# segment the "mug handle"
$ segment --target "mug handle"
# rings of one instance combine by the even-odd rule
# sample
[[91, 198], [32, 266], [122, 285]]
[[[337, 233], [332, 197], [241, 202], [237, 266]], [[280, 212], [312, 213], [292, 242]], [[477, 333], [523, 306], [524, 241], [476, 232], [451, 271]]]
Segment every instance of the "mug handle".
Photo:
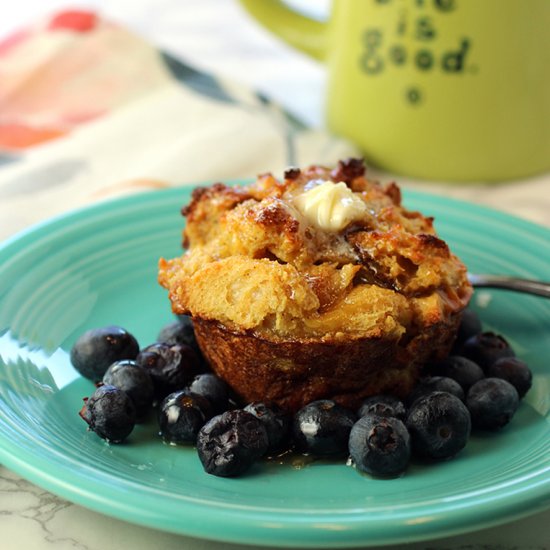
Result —
[[317, 60], [324, 61], [326, 49], [326, 35], [327, 23], [320, 22], [299, 13], [286, 5], [280, 0], [239, 0], [244, 8], [262, 25], [292, 46], [304, 52]]

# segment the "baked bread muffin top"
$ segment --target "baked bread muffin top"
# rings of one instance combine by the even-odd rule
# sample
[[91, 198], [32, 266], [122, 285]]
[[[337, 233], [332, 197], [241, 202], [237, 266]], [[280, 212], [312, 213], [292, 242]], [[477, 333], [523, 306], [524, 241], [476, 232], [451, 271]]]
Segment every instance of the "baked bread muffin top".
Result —
[[366, 178], [363, 161], [356, 159], [341, 161], [335, 169], [319, 166], [287, 170], [280, 181], [271, 174], [260, 175], [253, 184], [232, 187], [220, 183], [193, 190], [191, 202], [181, 210], [187, 221], [183, 234], [186, 251], [180, 258], [159, 261], [159, 283], [168, 290], [173, 312], [220, 324], [228, 330], [276, 341], [318, 341], [343, 342], [358, 338], [384, 339], [403, 342], [409, 341], [430, 327], [446, 321], [463, 310], [471, 297], [472, 289], [467, 279], [465, 266], [436, 234], [432, 218], [402, 206], [400, 188], [394, 182], [384, 185]]

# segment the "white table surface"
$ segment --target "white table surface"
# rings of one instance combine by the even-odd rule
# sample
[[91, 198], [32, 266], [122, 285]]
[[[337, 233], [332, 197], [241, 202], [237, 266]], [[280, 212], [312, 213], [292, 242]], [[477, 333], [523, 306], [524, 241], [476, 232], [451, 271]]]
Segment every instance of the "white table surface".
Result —
[[[89, 2], [73, 1], [69, 5], [91, 7], [137, 31], [154, 43], [183, 58], [198, 68], [226, 76], [261, 90], [280, 102], [311, 125], [322, 126], [322, 111], [325, 74], [322, 66], [278, 42], [248, 19], [233, 0], [94, 0]], [[43, 550], [47, 549], [114, 550], [129, 548], [133, 550], [160, 549], [164, 550], [235, 549], [242, 546], [193, 539], [161, 532], [133, 525], [93, 512], [52, 495], [0, 466], [0, 547], [4, 550]], [[493, 207], [550, 227], [550, 173], [522, 181], [488, 185], [448, 185], [397, 179], [403, 186], [431, 191]], [[482, 550], [550, 549], [550, 508], [544, 512], [500, 526], [454, 537], [402, 546], [412, 550], [421, 548]], [[20, 0], [3, 5], [0, 26], [1, 37], [39, 16], [67, 6], [64, 0]], [[322, 13], [328, 2], [311, 0], [312, 9]]]

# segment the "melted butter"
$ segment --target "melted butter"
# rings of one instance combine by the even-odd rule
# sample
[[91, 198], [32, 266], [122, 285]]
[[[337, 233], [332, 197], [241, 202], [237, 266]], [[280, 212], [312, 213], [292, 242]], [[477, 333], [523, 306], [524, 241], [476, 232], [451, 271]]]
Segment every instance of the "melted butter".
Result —
[[340, 231], [352, 222], [361, 219], [369, 211], [366, 203], [353, 193], [344, 182], [335, 183], [330, 181], [319, 181], [309, 182], [302, 193], [298, 194], [293, 197], [294, 206], [307, 220], [311, 224], [325, 231], [334, 232]]

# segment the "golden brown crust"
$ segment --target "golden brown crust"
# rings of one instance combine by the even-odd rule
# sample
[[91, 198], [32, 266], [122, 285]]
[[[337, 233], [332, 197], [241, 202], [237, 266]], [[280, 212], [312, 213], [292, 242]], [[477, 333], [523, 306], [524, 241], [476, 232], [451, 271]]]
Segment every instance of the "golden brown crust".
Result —
[[[380, 388], [394, 388], [398, 394], [408, 390], [424, 361], [447, 350], [456, 332], [457, 320], [473, 293], [466, 277], [466, 268], [436, 234], [432, 218], [402, 207], [399, 187], [394, 183], [385, 185], [366, 179], [362, 162], [353, 160], [341, 161], [335, 169], [319, 166], [288, 169], [282, 182], [270, 174], [262, 174], [255, 183], [244, 187], [230, 187], [220, 184], [195, 191], [183, 214], [188, 218], [183, 238], [189, 248], [182, 257], [159, 262], [159, 281], [168, 291], [174, 312], [190, 314], [197, 323], [199, 340], [214, 368], [246, 398], [269, 398], [293, 405], [310, 397], [338, 396], [339, 401], [353, 400]], [[323, 230], [304, 217], [294, 200], [317, 180], [343, 181], [368, 208], [340, 231]], [[286, 372], [277, 367], [277, 354], [284, 364], [295, 365]]]

